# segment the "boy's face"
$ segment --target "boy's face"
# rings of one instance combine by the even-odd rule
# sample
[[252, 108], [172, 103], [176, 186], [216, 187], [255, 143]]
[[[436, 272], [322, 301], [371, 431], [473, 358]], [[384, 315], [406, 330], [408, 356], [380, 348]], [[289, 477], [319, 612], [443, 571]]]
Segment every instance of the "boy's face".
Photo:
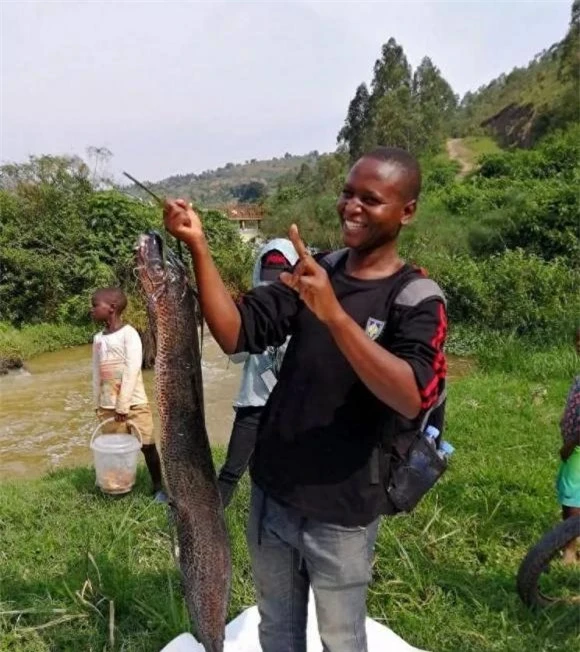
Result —
[[115, 310], [113, 305], [107, 302], [104, 297], [100, 297], [98, 294], [91, 297], [91, 306], [90, 315], [93, 320], [97, 322], [106, 322]]
[[404, 172], [398, 167], [389, 162], [384, 162], [369, 158], [362, 158], [353, 166], [348, 175], [342, 192], [337, 203], [337, 208], [340, 218], [345, 245], [361, 251], [374, 249], [396, 239], [402, 226], [410, 222], [416, 210], [416, 201], [405, 199]]

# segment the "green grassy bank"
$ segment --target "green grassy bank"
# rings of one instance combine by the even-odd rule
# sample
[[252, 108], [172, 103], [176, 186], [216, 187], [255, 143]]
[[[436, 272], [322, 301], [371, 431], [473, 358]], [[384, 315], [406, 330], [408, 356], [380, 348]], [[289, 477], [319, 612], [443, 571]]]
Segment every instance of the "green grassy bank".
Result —
[[[576, 649], [580, 638], [580, 615], [574, 607], [558, 607], [534, 615], [521, 605], [515, 591], [515, 572], [528, 547], [560, 518], [554, 488], [559, 443], [558, 424], [571, 377], [555, 364], [550, 381], [539, 381], [533, 365], [521, 374], [500, 372], [475, 372], [451, 383], [447, 437], [457, 448], [450, 472], [413, 515], [384, 521], [379, 533], [368, 611], [413, 645], [428, 650], [504, 650], [525, 652]], [[0, 484], [0, 651], [96, 650], [155, 651], [189, 627], [172, 558], [164, 508], [149, 501], [147, 479], [142, 469], [135, 493], [123, 499], [107, 499], [95, 489], [92, 469], [61, 470], [41, 480]], [[244, 535], [248, 501], [247, 479], [228, 512], [234, 563], [230, 618], [255, 602]]]
[[95, 329], [95, 325], [78, 326], [63, 324], [47, 324], [27, 325], [20, 328], [16, 328], [5, 322], [0, 322], [0, 367], [11, 368], [22, 366], [23, 361], [40, 354], [90, 342]]

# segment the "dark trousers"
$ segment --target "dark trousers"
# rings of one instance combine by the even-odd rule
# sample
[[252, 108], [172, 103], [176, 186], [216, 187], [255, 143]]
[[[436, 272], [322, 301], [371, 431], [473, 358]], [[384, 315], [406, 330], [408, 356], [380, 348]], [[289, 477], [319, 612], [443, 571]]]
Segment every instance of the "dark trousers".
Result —
[[224, 507], [228, 506], [238, 483], [246, 470], [254, 450], [259, 422], [263, 407], [237, 407], [235, 418], [227, 452], [226, 460], [220, 471], [218, 478], [218, 484]]

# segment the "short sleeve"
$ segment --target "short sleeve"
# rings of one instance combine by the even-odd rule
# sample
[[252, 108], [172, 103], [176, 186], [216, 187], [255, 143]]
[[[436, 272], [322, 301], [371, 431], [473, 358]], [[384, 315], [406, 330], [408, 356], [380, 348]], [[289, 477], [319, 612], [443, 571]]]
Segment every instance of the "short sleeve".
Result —
[[241, 318], [241, 328], [236, 349], [236, 353], [243, 351], [253, 354], [259, 354], [266, 350], [268, 346], [278, 347], [282, 345], [291, 332], [294, 319], [302, 306], [297, 293], [280, 282], [275, 282], [270, 285], [257, 287], [243, 296], [237, 305]]
[[427, 410], [435, 404], [444, 385], [447, 369], [444, 348], [447, 332], [447, 315], [444, 303], [438, 299], [429, 299], [415, 306], [402, 311], [391, 340], [387, 348], [393, 354], [409, 363], [414, 373], [421, 397], [421, 404], [422, 410]]

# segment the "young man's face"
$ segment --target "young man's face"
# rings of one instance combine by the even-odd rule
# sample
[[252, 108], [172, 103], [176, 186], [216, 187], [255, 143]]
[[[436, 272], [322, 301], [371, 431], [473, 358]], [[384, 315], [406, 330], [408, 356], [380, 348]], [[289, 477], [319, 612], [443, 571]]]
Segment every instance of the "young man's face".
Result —
[[99, 295], [94, 295], [91, 300], [91, 306], [90, 315], [93, 320], [97, 322], [105, 322], [110, 316], [114, 311], [114, 309], [112, 305], [106, 301], [103, 297], [99, 297]]
[[374, 249], [396, 239], [402, 226], [411, 221], [416, 209], [416, 200], [409, 201], [405, 196], [404, 172], [398, 167], [389, 162], [384, 162], [369, 158], [362, 158], [353, 166], [348, 175], [342, 192], [337, 203], [337, 208], [340, 218], [345, 245], [361, 251]]

